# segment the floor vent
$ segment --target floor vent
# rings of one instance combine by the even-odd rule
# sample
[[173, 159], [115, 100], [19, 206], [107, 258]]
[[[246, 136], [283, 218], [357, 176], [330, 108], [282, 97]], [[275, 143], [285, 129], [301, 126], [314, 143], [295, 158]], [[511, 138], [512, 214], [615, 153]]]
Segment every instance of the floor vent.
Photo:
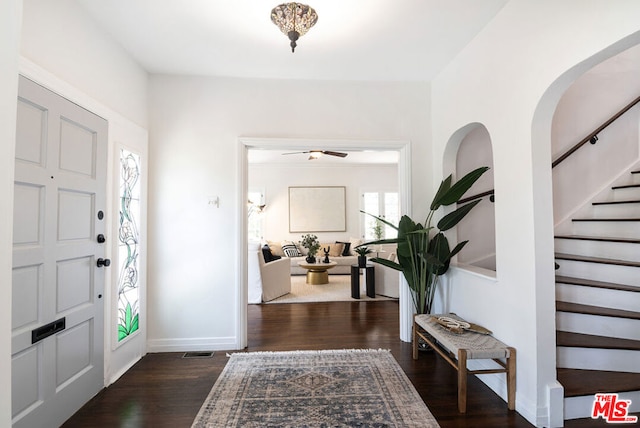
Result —
[[209, 358], [213, 357], [214, 352], [210, 351], [201, 351], [197, 352], [187, 352], [181, 357], [184, 358]]

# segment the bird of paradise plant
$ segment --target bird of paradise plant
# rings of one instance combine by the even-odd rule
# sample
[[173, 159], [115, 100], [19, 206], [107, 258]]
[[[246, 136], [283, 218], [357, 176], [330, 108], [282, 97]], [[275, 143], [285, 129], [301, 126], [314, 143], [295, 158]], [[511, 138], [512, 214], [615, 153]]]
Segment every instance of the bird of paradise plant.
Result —
[[380, 217], [361, 211], [365, 214], [374, 217], [379, 221], [397, 230], [397, 238], [377, 240], [362, 245], [397, 244], [397, 262], [380, 258], [374, 258], [370, 261], [384, 265], [402, 272], [412, 292], [413, 303], [418, 314], [431, 313], [432, 306], [439, 277], [447, 272], [452, 258], [461, 251], [468, 241], [460, 242], [451, 250], [444, 232], [456, 226], [481, 200], [477, 199], [459, 207], [439, 220], [436, 227], [432, 226], [433, 216], [441, 206], [448, 206], [458, 202], [464, 194], [489, 168], [482, 167], [472, 171], [453, 184], [451, 175], [441, 182], [440, 186], [430, 206], [430, 210], [424, 223], [415, 222], [407, 215], [402, 216], [397, 226]]

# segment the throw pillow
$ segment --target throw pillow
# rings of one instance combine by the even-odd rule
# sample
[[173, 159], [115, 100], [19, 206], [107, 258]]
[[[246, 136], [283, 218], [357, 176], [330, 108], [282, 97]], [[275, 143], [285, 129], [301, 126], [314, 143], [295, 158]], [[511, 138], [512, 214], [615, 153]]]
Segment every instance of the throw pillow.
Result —
[[343, 249], [341, 255], [342, 256], [349, 256], [351, 255], [350, 251], [351, 243], [349, 242], [344, 242], [336, 241], [336, 244], [341, 244], [343, 245]]
[[324, 250], [327, 249], [331, 250], [332, 244], [330, 243], [320, 243], [320, 248], [318, 249], [317, 256], [320, 257], [324, 257]]
[[271, 250], [268, 245], [264, 245], [262, 248], [262, 252], [265, 263], [268, 263], [274, 260], [274, 256], [271, 251]]
[[336, 257], [341, 256], [344, 248], [344, 244], [338, 243], [336, 242], [330, 246], [329, 256], [332, 257]]
[[284, 256], [284, 254], [282, 250], [282, 247], [280, 243], [271, 241], [266, 241], [269, 246], [273, 255], [276, 256]]
[[302, 255], [294, 244], [286, 244], [281, 247], [286, 257], [297, 257], [302, 256]]
[[361, 239], [357, 238], [350, 238], [349, 241], [351, 245], [350, 246], [350, 255], [357, 255], [354, 250], [357, 246], [362, 244], [363, 242]]

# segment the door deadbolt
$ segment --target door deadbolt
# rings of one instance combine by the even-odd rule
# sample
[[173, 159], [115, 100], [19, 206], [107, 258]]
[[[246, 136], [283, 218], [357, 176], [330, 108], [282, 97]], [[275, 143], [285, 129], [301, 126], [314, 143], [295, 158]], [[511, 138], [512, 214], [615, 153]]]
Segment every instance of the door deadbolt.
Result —
[[105, 236], [102, 234], [98, 234], [97, 237], [97, 242], [100, 243], [104, 243], [106, 240]]
[[111, 261], [108, 259], [98, 258], [97, 261], [97, 267], [106, 267], [110, 266]]

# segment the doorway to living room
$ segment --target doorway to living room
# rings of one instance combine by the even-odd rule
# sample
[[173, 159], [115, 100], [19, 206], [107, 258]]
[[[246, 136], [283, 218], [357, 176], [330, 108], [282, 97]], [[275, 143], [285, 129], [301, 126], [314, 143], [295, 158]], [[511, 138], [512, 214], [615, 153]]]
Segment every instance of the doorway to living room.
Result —
[[[344, 232], [326, 233], [317, 233], [320, 242], [334, 242], [362, 236], [360, 215], [361, 204], [358, 200], [363, 191], [371, 191], [377, 175], [389, 174], [382, 169], [392, 169], [393, 179], [399, 199], [399, 216], [410, 212], [410, 141], [336, 140], [306, 140], [267, 138], [239, 138], [239, 178], [242, 206], [238, 206], [243, 224], [240, 228], [241, 266], [239, 283], [243, 285], [238, 297], [238, 329], [246, 334], [246, 310], [248, 289], [249, 243], [249, 213], [256, 209], [256, 203], [249, 197], [250, 191], [255, 200], [257, 194], [262, 197], [258, 204], [264, 215], [265, 230], [275, 231], [276, 236], [259, 236], [253, 223], [251, 235], [261, 241], [275, 240], [300, 240], [299, 233], [289, 231], [288, 186], [344, 186], [352, 198], [347, 198], [346, 211], [346, 226]], [[347, 153], [348, 164], [323, 163], [309, 159], [310, 152], [319, 149], [326, 151], [335, 151]], [[394, 158], [396, 164], [372, 167], [371, 163], [362, 162], [360, 169], [369, 171], [362, 180], [356, 179], [358, 158], [371, 157], [378, 158], [390, 155]], [[254, 156], [271, 159], [269, 168], [255, 166]], [[284, 190], [275, 194], [267, 189], [266, 183], [277, 181]], [[335, 275], [337, 282], [348, 282], [349, 275]], [[261, 176], [255, 179], [256, 169]], [[377, 184], [378, 190], [386, 191], [390, 188], [381, 189]], [[285, 156], [281, 153], [296, 153]], [[280, 223], [274, 227], [273, 222]], [[252, 204], [246, 204], [250, 199]], [[295, 283], [299, 278], [294, 277]]]

